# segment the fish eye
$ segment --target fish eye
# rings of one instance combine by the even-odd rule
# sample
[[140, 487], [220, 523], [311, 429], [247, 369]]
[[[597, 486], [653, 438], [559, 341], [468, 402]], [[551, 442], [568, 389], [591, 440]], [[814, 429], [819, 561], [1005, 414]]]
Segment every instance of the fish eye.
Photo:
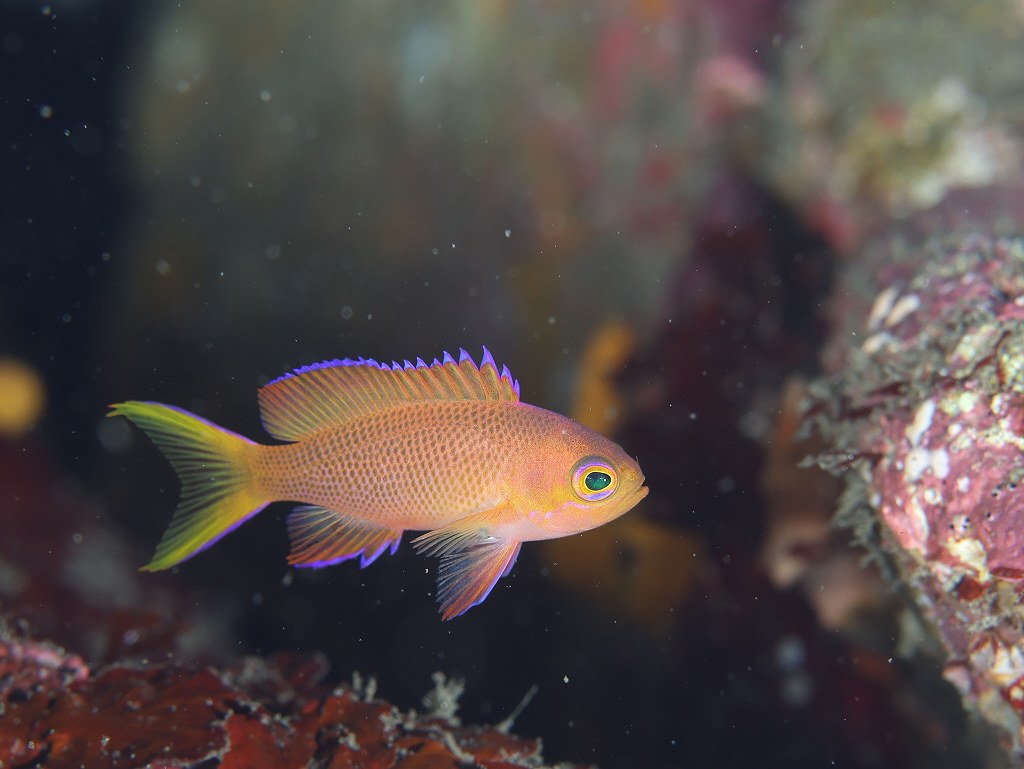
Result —
[[617, 481], [617, 476], [615, 471], [606, 460], [596, 457], [588, 457], [578, 462], [574, 470], [572, 484], [574, 493], [583, 500], [590, 501], [599, 501], [609, 496], [615, 489]]
[[590, 490], [596, 492], [604, 489], [611, 484], [611, 477], [609, 474], [599, 470], [590, 470], [584, 477], [584, 485]]

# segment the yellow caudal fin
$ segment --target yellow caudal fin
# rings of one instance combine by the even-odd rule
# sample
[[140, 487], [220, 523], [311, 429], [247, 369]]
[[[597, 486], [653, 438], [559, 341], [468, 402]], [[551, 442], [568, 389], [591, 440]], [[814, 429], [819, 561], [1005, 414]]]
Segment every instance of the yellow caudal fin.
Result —
[[271, 500], [264, 498], [255, 490], [250, 464], [254, 452], [259, 448], [257, 444], [181, 409], [155, 402], [129, 401], [112, 405], [108, 416], [124, 416], [141, 428], [162, 451], [176, 471], [181, 482], [180, 501], [169, 526], [158, 546], [152, 561], [141, 570], [152, 571], [167, 569], [207, 548], [266, 506]]

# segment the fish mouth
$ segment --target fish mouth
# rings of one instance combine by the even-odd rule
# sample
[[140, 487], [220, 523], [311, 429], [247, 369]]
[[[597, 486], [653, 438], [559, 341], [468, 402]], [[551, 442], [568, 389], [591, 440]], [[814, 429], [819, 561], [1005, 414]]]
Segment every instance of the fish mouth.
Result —
[[633, 504], [637, 503], [647, 496], [649, 492], [649, 488], [647, 486], [643, 485], [646, 480], [645, 475], [640, 471], [638, 482], [637, 481], [638, 488], [633, 493]]
[[[646, 486], [641, 485], [627, 495], [623, 497], [618, 507], [618, 511], [617, 515], [621, 515], [635, 507], [638, 503], [648, 495], [650, 489]], [[641, 483], [643, 482], [643, 478], [641, 478]]]
[[619, 501], [610, 512], [605, 522], [612, 520], [632, 510], [640, 501], [646, 497], [649, 491], [648, 487], [644, 486], [640, 486], [627, 494], [622, 496]]

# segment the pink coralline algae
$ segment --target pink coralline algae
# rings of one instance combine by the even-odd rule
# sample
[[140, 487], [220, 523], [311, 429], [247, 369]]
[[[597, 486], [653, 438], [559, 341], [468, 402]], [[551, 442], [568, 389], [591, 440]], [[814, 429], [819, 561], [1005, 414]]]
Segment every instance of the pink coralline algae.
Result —
[[[1024, 542], [1024, 241], [974, 235], [932, 242], [922, 249], [902, 249], [895, 272], [908, 276], [879, 291], [857, 334], [840, 373], [814, 384], [810, 414], [834, 448], [818, 458], [821, 465], [846, 472], [847, 490], [838, 520], [852, 528], [881, 564], [913, 597], [911, 609], [923, 627], [932, 630], [946, 653], [944, 675], [1000, 734], [1005, 748], [1024, 756]], [[918, 644], [906, 633], [903, 648]]]
[[176, 665], [114, 665], [92, 673], [79, 658], [49, 644], [29, 641], [0, 626], [0, 768], [39, 766], [57, 769], [200, 767], [230, 769], [284, 769], [288, 767], [446, 769], [467, 765], [488, 769], [543, 768], [539, 741], [510, 736], [503, 727], [462, 727], [446, 713], [401, 712], [389, 703], [373, 698], [369, 687], [327, 689], [319, 684], [327, 668], [321, 657], [250, 658], [225, 671]]

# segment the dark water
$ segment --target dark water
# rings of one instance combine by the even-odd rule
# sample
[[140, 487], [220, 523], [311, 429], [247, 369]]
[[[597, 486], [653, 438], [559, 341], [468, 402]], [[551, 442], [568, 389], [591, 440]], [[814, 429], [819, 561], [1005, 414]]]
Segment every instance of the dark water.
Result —
[[[798, 3], [734, 3], [720, 14], [698, 3], [595, 10], [586, 5], [375, 6], [77, 3], [7, 3], [1, 13], [3, 179], [0, 237], [0, 355], [28, 363], [46, 384], [46, 414], [31, 433], [6, 438], [5, 453], [39, 456], [38, 482], [65, 490], [91, 527], [118, 542], [80, 566], [97, 584], [91, 600], [187, 616], [166, 642], [180, 658], [224, 664], [242, 654], [322, 651], [340, 681], [356, 670], [379, 679], [379, 694], [403, 707], [416, 706], [437, 670], [465, 679], [464, 721], [497, 723], [534, 683], [540, 692], [515, 725], [518, 733], [544, 737], [546, 758], [616, 767], [957, 766], [963, 717], [928, 663], [892, 662], [891, 619], [882, 605], [855, 606], [828, 630], [801, 585], [777, 587], [762, 566], [769, 502], [762, 480], [787, 377], [817, 374], [835, 263], [833, 232], [797, 204], [763, 162], [764, 148], [789, 141], [765, 126], [771, 98], [744, 77], [784, 87], [784, 51], [800, 30]], [[526, 545], [514, 571], [482, 605], [449, 624], [437, 617], [431, 565], [407, 546], [362, 572], [352, 563], [313, 573], [289, 570], [283, 505], [274, 505], [212, 549], [167, 575], [137, 575], [170, 518], [177, 489], [172, 471], [141, 435], [103, 418], [108, 403], [133, 397], [175, 403], [260, 441], [256, 388], [290, 368], [333, 357], [424, 358], [484, 344], [522, 380], [524, 400], [577, 416], [617, 408], [606, 427], [646, 471], [651, 496], [633, 513], [645, 526], [582, 535], [556, 549]], [[13, 589], [0, 598], [9, 616], [40, 614], [35, 629], [102, 663], [138, 654], [90, 642], [89, 616], [25, 605]], [[43, 529], [5, 542], [3, 548], [53, 554]], [[585, 354], [606, 349], [615, 361], [608, 377], [587, 370]], [[731, 56], [748, 68], [718, 80], [704, 68]], [[583, 393], [580, 382], [603, 382], [619, 401]]]

